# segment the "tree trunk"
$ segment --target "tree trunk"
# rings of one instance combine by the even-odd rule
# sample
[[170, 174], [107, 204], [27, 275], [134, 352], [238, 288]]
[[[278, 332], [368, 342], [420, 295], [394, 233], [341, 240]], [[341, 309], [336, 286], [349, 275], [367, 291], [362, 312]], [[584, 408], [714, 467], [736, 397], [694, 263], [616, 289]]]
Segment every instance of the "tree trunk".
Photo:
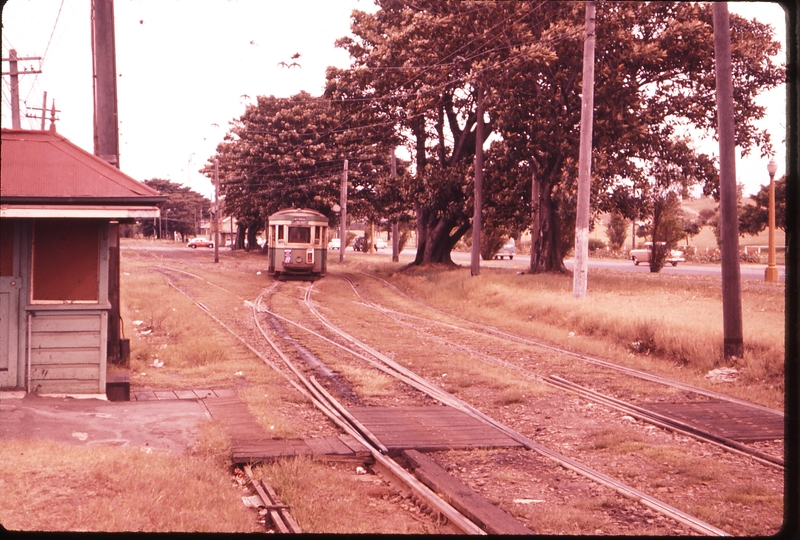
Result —
[[233, 244], [232, 249], [236, 250], [237, 249], [245, 249], [245, 235], [246, 229], [244, 224], [241, 220], [237, 224], [237, 231], [235, 240]]
[[259, 228], [259, 224], [257, 221], [253, 221], [247, 228], [246, 233], [247, 245], [245, 250], [249, 252], [250, 250], [257, 249], [258, 245], [257, 240], [257, 235]]
[[560, 226], [557, 209], [551, 195], [550, 183], [543, 183], [539, 201], [538, 216], [539, 228], [537, 236], [532, 238], [530, 266], [529, 271], [534, 274], [548, 272], [568, 273], [563, 261], [564, 256], [561, 249]]

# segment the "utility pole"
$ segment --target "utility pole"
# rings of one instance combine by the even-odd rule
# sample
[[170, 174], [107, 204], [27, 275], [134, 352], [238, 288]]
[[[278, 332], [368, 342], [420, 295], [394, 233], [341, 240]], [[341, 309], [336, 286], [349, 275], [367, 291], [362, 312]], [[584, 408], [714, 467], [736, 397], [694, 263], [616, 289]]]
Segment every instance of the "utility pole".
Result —
[[[392, 224], [392, 262], [399, 262], [399, 226], [396, 220]], [[391, 155], [391, 173], [392, 183], [396, 182], [396, 149], [393, 148]]]
[[531, 180], [531, 222], [530, 226], [531, 232], [531, 248], [529, 268], [533, 274], [533, 267], [534, 255], [537, 243], [541, 235], [541, 207], [540, 203], [541, 199], [541, 187], [534, 170]]
[[346, 158], [344, 162], [340, 200], [341, 213], [340, 232], [340, 239], [339, 260], [340, 264], [344, 259], [344, 253], [346, 246], [346, 235], [347, 227], [346, 223], [347, 215], [347, 199], [348, 177], [348, 161]]
[[[94, 154], [119, 169], [119, 155], [114, 24], [113, 0], [91, 0], [91, 34], [93, 69], [94, 115]], [[120, 356], [120, 264], [119, 241], [119, 222], [110, 222], [109, 227], [109, 258], [108, 291], [110, 307], [108, 318], [108, 362], [119, 363], [123, 360]]]
[[484, 114], [483, 103], [483, 86], [478, 82], [476, 89], [476, 130], [475, 153], [475, 170], [474, 175], [475, 179], [474, 192], [474, 211], [472, 227], [473, 228], [471, 258], [471, 276], [477, 276], [480, 272], [480, 249], [481, 227], [482, 197], [483, 148], [483, 118]]
[[92, 0], [92, 34], [94, 107], [94, 123], [95, 155], [119, 168], [119, 148], [116, 73], [114, 19], [113, 0]]
[[735, 165], [735, 135], [730, 30], [728, 7], [726, 2], [713, 3], [713, 12], [718, 130], [720, 153], [720, 234], [724, 348], [724, 358], [729, 359], [744, 357], [740, 267], [739, 258], [737, 196]]
[[589, 218], [590, 210], [589, 206], [591, 174], [594, 86], [595, 28], [595, 1], [587, 1], [585, 5], [585, 35], [583, 59], [582, 100], [579, 157], [579, 173], [575, 238], [575, 259], [573, 275], [573, 297], [579, 299], [585, 299], [587, 291], [588, 256]]
[[[44, 92], [44, 103], [41, 109], [33, 107], [30, 107], [30, 109], [35, 110], [42, 110], [41, 121], [41, 130], [45, 130], [45, 123], [48, 111], [46, 105], [47, 92]], [[50, 113], [51, 129], [54, 130], [55, 129], [54, 125], [56, 121], [55, 112], [62, 112], [55, 108], [54, 100], [51, 100], [51, 106]], [[34, 115], [26, 114], [26, 117], [33, 118], [40, 118], [39, 115]]]
[[2, 75], [10, 75], [10, 81], [11, 106], [12, 120], [12, 129], [21, 129], [20, 120], [19, 87], [19, 75], [30, 74], [36, 74], [41, 73], [41, 70], [30, 70], [26, 68], [23, 72], [18, 72], [18, 61], [30, 61], [34, 60], [41, 61], [41, 57], [17, 57], [16, 49], [10, 49], [8, 58], [1, 59], [9, 62], [9, 72], [2, 72]]
[[[43, 105], [41, 109], [39, 108], [30, 107], [30, 109], [35, 110], [41, 110], [41, 123], [40, 130], [44, 131], [46, 118], [47, 109], [46, 105], [47, 101], [47, 93], [45, 90], [43, 93]], [[31, 118], [40, 118], [40, 115], [32, 115], [26, 113], [26, 117]]]
[[220, 212], [219, 203], [219, 189], [218, 191], [219, 184], [218, 159], [214, 159], [214, 186], [215, 190], [214, 209], [214, 262], [219, 263], [219, 210]]

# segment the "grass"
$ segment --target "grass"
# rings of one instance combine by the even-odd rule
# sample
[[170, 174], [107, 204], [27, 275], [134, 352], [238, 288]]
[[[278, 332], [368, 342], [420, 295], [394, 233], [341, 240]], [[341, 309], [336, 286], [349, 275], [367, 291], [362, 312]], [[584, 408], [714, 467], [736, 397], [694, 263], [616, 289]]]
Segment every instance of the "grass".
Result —
[[[719, 282], [708, 278], [676, 279], [670, 276], [598, 272], [590, 275], [587, 299], [572, 299], [572, 277], [554, 274], [520, 275], [498, 269], [483, 269], [480, 276], [470, 276], [467, 269], [411, 269], [407, 272], [396, 272], [394, 268], [371, 263], [368, 270], [389, 278], [394, 284], [431, 304], [510, 331], [672, 376], [688, 377], [695, 384], [704, 384], [704, 375], [714, 368], [730, 364], [723, 358], [722, 306]], [[731, 364], [741, 373], [739, 383], [723, 389], [774, 408], [782, 408], [784, 377], [784, 297], [783, 286], [744, 286], [742, 296], [745, 355]]]
[[106, 446], [77, 447], [50, 441], [0, 440], [0, 522], [8, 530], [69, 531], [99, 531], [108, 532], [131, 531], [156, 532], [186, 531], [209, 532], [254, 532], [259, 530], [253, 513], [247, 510], [232, 485], [223, 458], [227, 442], [221, 435], [221, 427], [210, 423], [204, 426], [194, 454], [189, 456], [177, 456], [159, 452], [146, 452], [141, 449]]
[[[255, 475], [269, 483], [276, 491], [283, 503], [289, 505], [293, 516], [304, 533], [321, 534], [365, 534], [379, 532], [383, 534], [413, 534], [442, 532], [433, 524], [428, 525], [398, 515], [399, 508], [383, 490], [374, 494], [375, 488], [369, 477], [354, 475], [354, 466], [343, 464], [326, 464], [310, 458], [298, 457], [259, 466], [254, 471]], [[369, 498], [369, 519], [364, 519], [363, 499]]]

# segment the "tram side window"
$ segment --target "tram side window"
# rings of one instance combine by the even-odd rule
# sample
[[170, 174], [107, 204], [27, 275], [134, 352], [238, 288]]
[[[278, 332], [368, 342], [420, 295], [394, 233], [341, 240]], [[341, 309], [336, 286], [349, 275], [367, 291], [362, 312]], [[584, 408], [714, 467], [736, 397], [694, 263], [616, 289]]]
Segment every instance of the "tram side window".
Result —
[[321, 227], [319, 226], [315, 226], [314, 233], [314, 244], [316, 245], [320, 245], [321, 243]]
[[311, 232], [310, 227], [298, 227], [288, 226], [288, 242], [293, 243], [310, 243], [311, 239]]
[[284, 238], [284, 227], [283, 225], [279, 225], [275, 228], [277, 228], [277, 240], [281, 242]]

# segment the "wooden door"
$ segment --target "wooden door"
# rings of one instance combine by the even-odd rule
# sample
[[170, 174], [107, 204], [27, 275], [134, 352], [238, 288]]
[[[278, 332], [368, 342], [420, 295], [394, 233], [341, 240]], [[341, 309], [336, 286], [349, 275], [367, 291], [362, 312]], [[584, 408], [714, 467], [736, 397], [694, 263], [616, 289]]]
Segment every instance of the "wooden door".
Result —
[[18, 357], [19, 301], [19, 292], [22, 281], [20, 274], [18, 235], [18, 226], [12, 222], [4, 222], [0, 227], [0, 388], [8, 388], [17, 386]]

